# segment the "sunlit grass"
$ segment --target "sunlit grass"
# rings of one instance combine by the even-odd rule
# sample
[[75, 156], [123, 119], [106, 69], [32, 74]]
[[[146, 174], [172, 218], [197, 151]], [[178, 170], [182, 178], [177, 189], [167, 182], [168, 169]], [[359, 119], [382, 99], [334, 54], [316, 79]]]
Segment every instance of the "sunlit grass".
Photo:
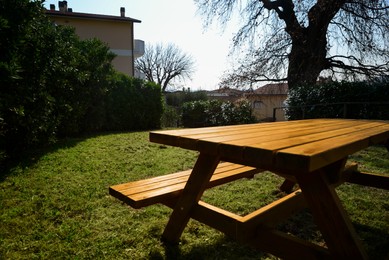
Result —
[[[0, 259], [93, 259], [97, 258], [116, 259], [258, 259], [275, 258], [270, 255], [256, 251], [235, 242], [219, 232], [196, 221], [190, 221], [182, 237], [178, 247], [164, 247], [160, 240], [161, 235], [170, 215], [171, 210], [161, 205], [156, 205], [138, 210], [132, 209], [108, 194], [108, 186], [116, 184], [174, 172], [192, 167], [197, 156], [196, 152], [150, 143], [147, 132], [109, 134], [80, 139], [72, 139], [66, 140], [51, 148], [31, 152], [20, 161], [2, 168], [0, 187]], [[346, 184], [341, 186], [337, 190], [349, 213], [358, 233], [363, 240], [372, 259], [385, 259], [388, 253], [389, 239], [389, 191]], [[243, 215], [281, 196], [275, 191], [282, 182], [281, 178], [269, 173], [265, 173], [249, 180], [241, 180], [206, 191], [204, 200], [236, 213]], [[283, 230], [322, 244], [321, 237], [315, 230], [309, 212], [305, 211], [279, 226]], [[389, 158], [384, 147], [375, 147], [359, 153], [350, 159], [364, 162], [364, 169], [374, 172], [383, 172], [389, 168]]]

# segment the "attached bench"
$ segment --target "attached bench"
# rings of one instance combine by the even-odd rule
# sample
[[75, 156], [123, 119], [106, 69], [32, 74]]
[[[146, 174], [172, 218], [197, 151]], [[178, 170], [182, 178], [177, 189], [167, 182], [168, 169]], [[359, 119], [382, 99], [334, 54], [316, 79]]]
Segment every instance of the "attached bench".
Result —
[[[161, 176], [115, 185], [109, 188], [109, 194], [136, 209], [159, 203], [172, 207], [175, 201], [180, 195], [184, 188], [192, 170], [188, 170]], [[207, 187], [207, 189], [233, 181], [242, 178], [251, 178], [258, 173], [263, 172], [263, 170], [247, 166], [227, 162], [223, 162], [218, 165]], [[357, 167], [356, 163], [346, 166], [338, 181], [333, 181], [336, 186], [345, 181], [357, 183], [357, 181], [351, 181], [361, 174], [357, 171]], [[284, 176], [286, 179], [279, 189], [287, 193], [291, 193], [295, 184], [295, 182], [291, 176]], [[388, 186], [387, 181], [383, 181], [383, 186]], [[378, 185], [370, 185], [374, 187]]]
[[[109, 194], [136, 209], [158, 203], [160, 203], [171, 206], [173, 200], [179, 197], [185, 186], [191, 172], [190, 170], [180, 172], [132, 182], [111, 186], [109, 189]], [[232, 163], [223, 162], [218, 165], [207, 187], [210, 188], [242, 178], [251, 178], [256, 174], [264, 170]]]

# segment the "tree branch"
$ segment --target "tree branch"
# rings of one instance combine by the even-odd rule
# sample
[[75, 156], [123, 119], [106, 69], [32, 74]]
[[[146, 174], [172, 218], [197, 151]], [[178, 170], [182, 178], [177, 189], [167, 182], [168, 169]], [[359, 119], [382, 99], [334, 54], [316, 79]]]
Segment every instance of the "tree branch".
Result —
[[[351, 55], [347, 56], [341, 55], [337, 55], [330, 57], [327, 59], [331, 66], [332, 67], [348, 70], [349, 71], [361, 73], [367, 75], [380, 75], [387, 74], [389, 71], [388, 67], [389, 63], [389, 62], [384, 63], [382, 64], [374, 65], [368, 64], [364, 64], [356, 57]], [[350, 64], [346, 64], [344, 61], [340, 60], [338, 58], [357, 63], [354, 65]]]

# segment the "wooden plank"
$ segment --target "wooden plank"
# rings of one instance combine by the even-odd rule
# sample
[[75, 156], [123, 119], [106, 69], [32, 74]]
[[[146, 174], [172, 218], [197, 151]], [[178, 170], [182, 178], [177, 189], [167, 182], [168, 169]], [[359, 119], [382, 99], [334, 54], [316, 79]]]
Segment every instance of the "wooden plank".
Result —
[[[353, 226], [334, 189], [327, 177], [331, 172], [327, 172], [323, 170], [319, 170], [308, 174], [297, 175], [298, 183], [311, 210], [315, 221], [321, 232], [334, 259], [367, 259], [367, 255], [363, 248], [362, 244], [355, 231]], [[333, 173], [339, 173], [343, 167], [339, 164], [337, 172], [333, 167], [330, 167]]]
[[310, 131], [300, 130], [299, 135], [294, 136], [290, 136], [290, 134], [287, 138], [283, 138], [272, 140], [268, 140], [259, 144], [251, 145], [254, 147], [258, 146], [265, 149], [279, 150], [284, 148], [298, 146], [306, 143], [310, 143], [315, 141], [327, 139], [349, 134], [354, 132], [358, 132], [366, 130], [376, 126], [380, 126], [379, 122], [375, 124], [369, 124], [366, 123], [355, 126], [345, 126], [340, 128], [337, 126], [330, 125], [333, 127], [324, 127], [320, 128], [315, 131]]
[[[250, 129], [249, 132], [242, 130], [241, 131], [227, 132], [222, 135], [213, 135], [195, 136], [199, 139], [195, 142], [193, 141], [192, 136], [185, 136], [180, 138], [179, 146], [183, 148], [201, 151], [211, 151], [216, 154], [215, 148], [218, 148], [218, 144], [221, 143], [221, 152], [224, 153], [223, 149], [224, 145], [226, 149], [235, 147], [239, 149], [243, 146], [253, 146], [256, 144], [261, 144], [265, 142], [288, 139], [294, 137], [298, 137], [331, 131], [347, 125], [347, 122], [336, 121], [334, 124], [325, 124], [323, 121], [321, 126], [313, 122], [285, 127], [273, 127]], [[359, 124], [366, 124], [366, 122], [360, 122]]]
[[280, 190], [287, 193], [291, 193], [293, 189], [296, 184], [296, 181], [287, 179], [285, 179], [285, 180], [280, 187]]
[[263, 142], [255, 144], [250, 144], [250, 148], [254, 149], [258, 147], [258, 148], [274, 152], [279, 150], [310, 143], [331, 138], [334, 138], [352, 133], [368, 130], [374, 127], [383, 125], [379, 123], [363, 123], [358, 125], [349, 125], [339, 128], [338, 125], [330, 127], [322, 127], [316, 128], [316, 131], [312, 131], [300, 130], [298, 135], [289, 135], [285, 138], [269, 139]]
[[301, 190], [297, 190], [261, 208], [243, 217], [242, 222], [244, 222], [244, 228], [247, 230], [254, 228], [260, 224], [263, 226], [272, 227], [278, 224], [292, 215], [298, 212], [307, 207], [304, 197]]
[[[142, 190], [143, 187], [128, 191], [127, 193], [122, 191], [121, 194], [129, 198], [133, 201], [132, 205], [137, 208], [142, 207], [161, 202], [166, 199], [170, 199], [181, 194], [187, 182], [188, 178], [186, 177], [184, 181], [180, 180], [176, 182], [173, 181], [166, 184], [162, 183], [155, 186], [149, 186], [146, 190]], [[241, 178], [250, 177], [259, 172], [260, 171], [256, 169], [244, 171], [246, 167], [241, 169], [231, 170], [227, 172], [220, 173], [212, 176], [211, 180], [206, 186], [207, 189], [225, 183]]]
[[[205, 128], [203, 132], [201, 128], [197, 129], [179, 130], [172, 133], [178, 135], [174, 137], [168, 135], [169, 131], [161, 132], [167, 135], [166, 139], [173, 138], [170, 144], [193, 150], [205, 151], [214, 155], [220, 155], [231, 160], [239, 160], [248, 162], [251, 166], [275, 168], [284, 163], [276, 163], [274, 157], [274, 152], [287, 148], [292, 148], [331, 137], [331, 135], [341, 135], [349, 131], [351, 133], [375, 126], [380, 125], [384, 127], [388, 126], [387, 122], [379, 121], [357, 120], [339, 120], [318, 119], [314, 120], [307, 120], [287, 122], [280, 124], [275, 124], [271, 123], [265, 124], [245, 125], [230, 127]], [[303, 161], [296, 166], [306, 163], [311, 164], [305, 160], [312, 160], [303, 154], [296, 156]], [[382, 136], [371, 136], [369, 142], [377, 143], [382, 140]], [[313, 159], [319, 160], [322, 159], [322, 164], [327, 162], [319, 157]], [[336, 144], [337, 140], [333, 139], [328, 141]], [[291, 161], [299, 162], [293, 159]]]
[[182, 178], [188, 178], [191, 172], [191, 169], [185, 171], [154, 177], [130, 182], [111, 186], [111, 188], [121, 192], [125, 192], [128, 196], [132, 193], [127, 193], [126, 192], [126, 190], [132, 190], [140, 187], [144, 187], [141, 189], [147, 190], [147, 187], [156, 184], [164, 183], [164, 182]]
[[243, 217], [201, 201], [199, 201], [198, 205], [192, 212], [191, 217], [232, 237], [241, 241], [250, 239], [255, 233], [249, 233], [254, 231], [258, 225], [273, 227], [297, 212], [306, 207], [306, 204], [300, 189], [299, 190], [261, 208]]
[[266, 128], [277, 128], [285, 126], [290, 127], [294, 125], [299, 125], [299, 126], [307, 124], [321, 124], [338, 123], [343, 121], [336, 119], [309, 119], [305, 120], [288, 121], [280, 122], [263, 123], [251, 124], [238, 125], [220, 126], [205, 127], [195, 128], [189, 128], [173, 130], [151, 131], [149, 136], [152, 138], [160, 136], [174, 136], [179, 137], [193, 135], [201, 135], [207, 133], [215, 134], [219, 135], [225, 132], [235, 131], [233, 130], [241, 131], [245, 129], [258, 129], [258, 127], [263, 129]]
[[293, 259], [297, 260], [304, 259], [339, 259], [331, 256], [328, 250], [324, 248], [309, 242], [287, 234], [281, 232], [276, 230], [265, 228], [258, 228], [256, 238], [248, 241], [250, 245], [256, 248], [270, 253], [283, 259]]
[[[158, 143], [176, 146], [180, 146], [178, 142], [181, 142], [183, 148], [190, 149], [196, 149], [190, 146], [191, 142], [195, 142], [200, 139], [200, 136], [206, 134], [210, 134], [215, 137], [220, 136], [224, 136], [225, 134], [237, 132], [254, 130], [258, 132], [266, 131], [266, 129], [278, 130], [276, 129], [287, 131], [291, 128], [296, 127], [300, 128], [305, 127], [310, 124], [312, 125], [329, 124], [336, 124], [338, 123], [343, 124], [344, 122], [340, 120], [328, 119], [313, 119], [309, 120], [305, 120], [293, 121], [282, 122], [264, 123], [256, 124], [240, 125], [230, 126], [208, 127], [201, 128], [183, 129], [176, 130], [154, 131], [150, 132], [149, 137], [150, 141]], [[185, 141], [181, 141], [185, 138], [190, 139]]]
[[[111, 186], [109, 192], [111, 195], [121, 200], [135, 208], [140, 208], [157, 203], [161, 203], [165, 200], [169, 200], [180, 195], [185, 186], [191, 172], [191, 170], [176, 173], [127, 183]], [[262, 170], [251, 167], [229, 163], [220, 163], [207, 186], [209, 188], [241, 178], [249, 178], [262, 171]]]
[[[292, 133], [296, 131], [302, 132], [300, 131], [316, 130], [321, 127], [319, 126], [333, 128], [348, 124], [346, 122], [338, 121], [336, 123], [330, 124], [323, 122], [320, 123], [318, 122], [305, 121], [298, 124], [291, 124], [289, 125], [284, 123], [283, 125], [269, 124], [241, 125], [242, 126], [233, 130], [227, 129], [223, 130], [225, 131], [198, 133], [194, 135], [180, 135], [181, 138], [195, 139], [200, 140], [208, 140], [214, 142], [223, 142], [227, 139], [233, 140], [238, 139], [238, 140], [256, 137], [266, 136], [270, 136], [278, 134]], [[360, 124], [364, 124], [361, 121]]]
[[170, 200], [181, 195], [182, 191], [185, 186], [185, 183], [179, 183], [179, 184], [163, 187], [145, 192], [142, 192], [130, 195], [125, 195], [121, 192], [120, 195], [116, 196], [112, 192], [111, 196], [112, 195], [120, 199], [128, 204], [134, 208], [140, 208], [159, 203], [163, 202], [165, 200]]
[[244, 237], [248, 237], [250, 236], [249, 232], [242, 232], [242, 229], [240, 227], [242, 224], [242, 217], [238, 215], [206, 203], [203, 201], [199, 201], [197, 206], [193, 210], [190, 217], [222, 232], [228, 236], [234, 239], [240, 240], [240, 238]]
[[[194, 128], [190, 128], [174, 130], [155, 131], [149, 132], [149, 137], [150, 141], [163, 144], [178, 146], [178, 142], [180, 138], [191, 135], [194, 136], [204, 134], [206, 133], [221, 134], [224, 132], [235, 131], [239, 131], [243, 129], [257, 128], [260, 125], [262, 128], [264, 124], [248, 124], [246, 125], [242, 125], [220, 126], [210, 127]], [[195, 137], [191, 139], [197, 140], [198, 138]]]
[[[335, 187], [336, 187], [344, 183], [349, 177], [352, 173], [358, 170], [358, 164], [356, 163], [348, 163], [340, 173], [335, 172], [335, 173], [329, 176], [329, 180], [332, 186]], [[345, 162], [340, 162], [343, 163]]]
[[172, 243], [178, 243], [180, 237], [186, 225], [189, 220], [191, 211], [197, 204], [205, 189], [207, 184], [211, 178], [214, 171], [219, 163], [219, 157], [213, 157], [206, 154], [200, 153], [198, 159], [185, 187], [182, 194], [179, 198], [171, 215], [168, 223], [164, 231], [162, 236], [165, 241]]
[[316, 128], [320, 128], [322, 126], [329, 126], [338, 124], [340, 128], [342, 124], [343, 125], [354, 125], [366, 123], [370, 123], [373, 121], [363, 120], [350, 120], [328, 119], [313, 119], [309, 120], [305, 120], [281, 122], [256, 124], [240, 125], [228, 126], [210, 127], [186, 129], [172, 130], [158, 131], [154, 131], [150, 132], [150, 141], [159, 142], [154, 139], [160, 139], [171, 138], [175, 139], [185, 137], [190, 138], [195, 140], [202, 139], [209, 137], [214, 137], [223, 136], [226, 134], [228, 135], [235, 132], [245, 132], [255, 130], [256, 132], [260, 132], [270, 130], [274, 131], [278, 130], [287, 131], [298, 128], [301, 130], [312, 126], [316, 126]]
[[[188, 170], [179, 172], [151, 178], [140, 180], [112, 186], [111, 188], [121, 192], [126, 195], [130, 195], [138, 192], [138, 190], [146, 191], [170, 185], [179, 183], [186, 182], [192, 170]], [[235, 174], [246, 171], [255, 170], [255, 168], [236, 164], [228, 163], [220, 163], [215, 171], [213, 178], [216, 178], [217, 175], [227, 172], [230, 172], [231, 174]]]
[[356, 152], [378, 142], [381, 142], [389, 138], [389, 124], [388, 124], [361, 131], [353, 132], [349, 134], [326, 139], [281, 150], [277, 152], [275, 164], [278, 169], [298, 170], [308, 172], [315, 170]]
[[246, 243], [253, 247], [273, 254], [286, 259], [331, 259], [330, 255], [328, 250], [324, 248], [314, 244], [281, 232], [261, 226], [258, 227], [250, 225], [253, 224], [259, 224], [251, 222], [248, 226], [246, 222], [248, 217], [243, 217], [211, 205], [199, 200], [198, 205], [194, 208], [191, 216], [192, 218], [201, 222], [220, 231], [239, 242]]
[[258, 131], [250, 136], [244, 136], [236, 135], [219, 137], [218, 139], [214, 138], [203, 139], [191, 143], [192, 147], [185, 148], [203, 151], [210, 151], [214, 154], [220, 153], [221, 156], [228, 158], [235, 157], [261, 165], [267, 166], [273, 163], [273, 158], [275, 151], [316, 141], [327, 139], [336, 136], [344, 135], [354, 131], [363, 131], [377, 125], [383, 125], [379, 123], [370, 123], [362, 121], [350, 125], [350, 122], [338, 122], [335, 124], [319, 126], [315, 125], [305, 128], [276, 130], [263, 133]]
[[219, 174], [213, 175], [210, 181], [207, 185], [207, 189], [210, 188], [226, 183], [242, 178], [251, 178], [256, 174], [263, 172], [264, 172], [264, 170], [246, 166], [245, 167], [239, 168], [225, 172]]
[[[287, 138], [277, 139], [276, 137], [265, 140], [260, 143], [255, 143], [251, 144], [244, 148], [244, 153], [242, 156], [244, 160], [248, 161], [257, 162], [259, 166], [262, 164], [266, 166], [274, 163], [274, 157], [279, 150], [291, 148], [315, 142], [320, 141], [327, 143], [327, 139], [335, 138], [350, 134], [350, 132], [360, 131], [364, 131], [371, 128], [373, 126], [370, 124], [365, 124], [356, 126], [350, 126], [339, 129], [334, 128], [330, 129], [325, 127], [321, 127], [321, 131], [317, 131], [316, 133], [312, 133], [301, 131], [301, 135], [295, 136], [290, 136]], [[220, 151], [221, 150], [228, 145], [221, 145]], [[295, 168], [291, 169], [295, 171]]]
[[382, 189], [389, 190], [389, 175], [385, 176], [385, 175], [376, 174], [361, 172], [356, 171], [351, 173], [345, 181], [350, 183], [359, 184], [365, 186], [373, 187]]

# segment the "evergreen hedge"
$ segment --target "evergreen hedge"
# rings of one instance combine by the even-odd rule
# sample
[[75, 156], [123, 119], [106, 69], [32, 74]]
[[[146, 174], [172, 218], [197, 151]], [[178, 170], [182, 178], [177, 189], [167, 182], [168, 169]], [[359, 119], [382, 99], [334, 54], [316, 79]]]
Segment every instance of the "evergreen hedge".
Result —
[[46, 16], [41, 1], [17, 0], [2, 0], [0, 4], [0, 126], [0, 154], [4, 152], [9, 155], [15, 155], [27, 148], [44, 145], [55, 142], [58, 138], [103, 130], [114, 130], [129, 131], [159, 127], [162, 110], [162, 101], [160, 87], [154, 84], [131, 78], [115, 71], [111, 64], [114, 54], [109, 51], [109, 47], [97, 39], [80, 40], [72, 27], [54, 25]]
[[104, 125], [104, 130], [115, 131], [143, 130], [160, 128], [161, 124], [161, 119], [163, 111], [161, 90], [160, 86], [154, 83], [132, 78], [122, 74], [118, 74], [112, 78], [111, 85], [111, 90], [107, 96], [107, 102], [106, 113], [107, 119]]
[[289, 91], [288, 98], [286, 102], [287, 106], [286, 114], [289, 119], [316, 118], [340, 118], [363, 119], [378, 119], [389, 120], [389, 81], [378, 81], [376, 82], [332, 82], [311, 86], [300, 86]]

